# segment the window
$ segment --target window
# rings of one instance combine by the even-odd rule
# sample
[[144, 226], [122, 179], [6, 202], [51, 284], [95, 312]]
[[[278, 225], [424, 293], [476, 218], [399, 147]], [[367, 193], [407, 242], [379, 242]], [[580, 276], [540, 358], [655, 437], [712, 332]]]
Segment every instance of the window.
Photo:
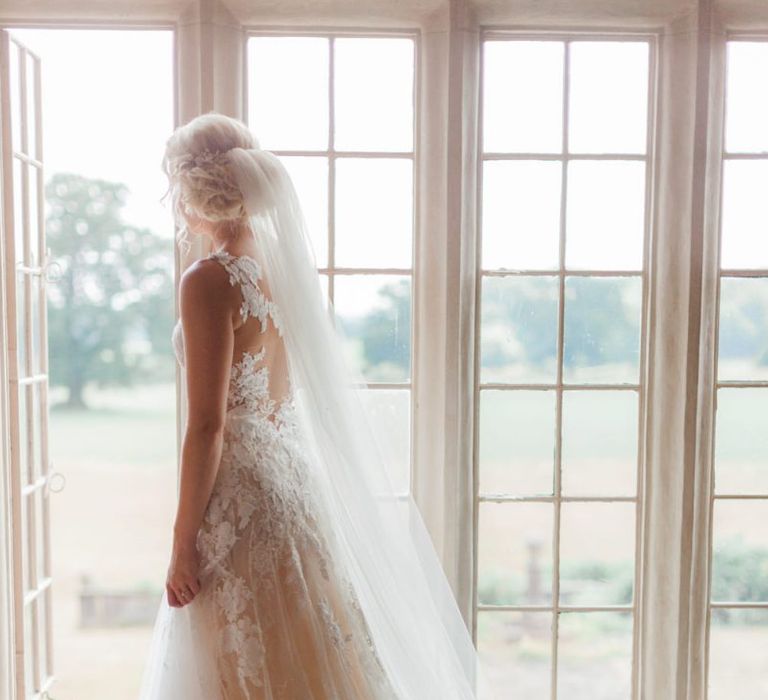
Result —
[[279, 155], [296, 186], [313, 242], [317, 264], [338, 323], [346, 339], [350, 361], [370, 386], [363, 394], [378, 420], [391, 426], [402, 439], [392, 447], [393, 482], [401, 493], [410, 489], [411, 355], [411, 280], [413, 263], [414, 107], [415, 41], [411, 36], [254, 36], [248, 40], [248, 121], [263, 146]]
[[514, 687], [526, 697], [613, 698], [631, 696], [639, 477], [639, 422], [643, 397], [647, 208], [650, 184], [648, 160], [649, 82], [652, 45], [648, 40], [495, 38], [482, 42], [482, 144], [479, 319], [477, 549], [477, 637], [480, 650], [498, 672], [497, 691], [502, 695]]
[[733, 684], [739, 682], [739, 698], [756, 699], [765, 695], [768, 636], [768, 470], [765, 465], [768, 458], [768, 331], [768, 213], [765, 194], [768, 189], [768, 95], [764, 79], [768, 66], [768, 41], [729, 40], [727, 47], [727, 60], [719, 276], [719, 332], [716, 391], [717, 402], [714, 461], [713, 526], [710, 622], [709, 700], [733, 697]]
[[[585, 0], [537, 3], [535, 27], [528, 3], [382, 3], [374, 16], [368, 4], [284, 0], [276, 4], [193, 1], [183, 12], [145, 0], [132, 3], [131, 28], [174, 30], [175, 115], [177, 124], [212, 109], [245, 118], [266, 148], [285, 163], [298, 190], [314, 245], [324, 292], [345, 337], [346, 351], [369, 385], [366, 395], [380, 418], [400, 430], [394, 479], [402, 492], [413, 491], [499, 696], [518, 694], [531, 700], [756, 700], [767, 695], [768, 589], [768, 5], [701, 0], [692, 3], [611, 3], [610, 13]], [[17, 643], [10, 622], [45, 530], [13, 527], [22, 521], [21, 500], [17, 494], [12, 523], [9, 485], [19, 494], [23, 475], [2, 436], [0, 452], [0, 697], [30, 700], [52, 658], [57, 666], [67, 656]], [[6, 276], [16, 263], [3, 228], [2, 303], [15, 305], [0, 331], [0, 424], [44, 426], [43, 381], [18, 387], [7, 356], [19, 362], [18, 382], [43, 368], [17, 355], [43, 320], [32, 311], [36, 276], [19, 283]], [[34, 165], [16, 142], [3, 144], [4, 201], [23, 213]], [[21, 27], [28, 14], [20, 0], [6, 0], [2, 26]], [[55, 23], [63, 18], [60, 3], [36, 3], [36, 17]], [[67, 25], [92, 24], [88, 8], [67, 8]], [[126, 22], [116, 9], [102, 9], [98, 20]], [[66, 573], [53, 563], [51, 591]], [[184, 393], [177, 387], [180, 424], [183, 423]], [[44, 449], [45, 429], [31, 441]], [[63, 677], [51, 692], [67, 694]]]

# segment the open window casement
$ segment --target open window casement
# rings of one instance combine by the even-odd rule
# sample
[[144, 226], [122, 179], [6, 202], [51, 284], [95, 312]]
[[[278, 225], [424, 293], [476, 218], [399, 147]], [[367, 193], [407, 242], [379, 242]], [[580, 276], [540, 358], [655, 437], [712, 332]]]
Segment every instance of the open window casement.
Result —
[[49, 502], [53, 474], [48, 455], [48, 371], [46, 321], [46, 285], [50, 268], [44, 230], [44, 203], [41, 119], [41, 59], [4, 30], [0, 32], [0, 81], [2, 140], [2, 246], [0, 250], [0, 309], [3, 321], [0, 336], [4, 350], [0, 362], [3, 379], [2, 412], [3, 422], [2, 465], [9, 512], [1, 511], [8, 527], [7, 551], [9, 562], [8, 590], [3, 590], [7, 627], [10, 631], [12, 667], [0, 693], [10, 692], [19, 700], [44, 699], [53, 681], [52, 666], [51, 571]]

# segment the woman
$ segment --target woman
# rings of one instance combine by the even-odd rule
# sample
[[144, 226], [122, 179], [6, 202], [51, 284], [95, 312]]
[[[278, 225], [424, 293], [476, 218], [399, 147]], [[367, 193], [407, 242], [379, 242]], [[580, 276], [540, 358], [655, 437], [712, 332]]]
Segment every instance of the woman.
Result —
[[381, 443], [355, 390], [324, 301], [302, 213], [292, 182], [278, 158], [263, 149], [241, 121], [211, 112], [177, 129], [167, 142], [163, 162], [175, 215], [185, 230], [208, 236], [214, 251], [188, 268], [180, 282], [180, 320], [173, 332], [174, 350], [185, 371], [189, 411], [181, 458], [180, 485], [172, 555], [142, 687], [142, 700], [438, 700], [490, 698], [479, 677], [476, 653], [413, 499], [396, 493], [388, 477], [385, 436]]

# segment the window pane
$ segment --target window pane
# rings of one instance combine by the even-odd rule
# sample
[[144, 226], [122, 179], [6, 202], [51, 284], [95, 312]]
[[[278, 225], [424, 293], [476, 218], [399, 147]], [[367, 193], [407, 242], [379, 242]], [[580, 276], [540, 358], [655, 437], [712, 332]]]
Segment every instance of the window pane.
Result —
[[768, 494], [768, 389], [746, 389], [719, 389], [717, 394], [716, 449], [715, 463], [716, 467], [715, 478], [716, 491], [720, 494]]
[[635, 505], [630, 502], [566, 502], [561, 505], [561, 526], [560, 541], [561, 567], [560, 604], [568, 605], [631, 604], [633, 595], [635, 527]]
[[30, 165], [25, 169], [27, 170], [28, 186], [27, 192], [28, 204], [29, 227], [27, 233], [29, 238], [30, 262], [34, 265], [38, 265], [41, 259], [39, 241], [39, 232], [38, 201], [41, 195], [38, 186], [38, 168]]
[[717, 608], [712, 610], [709, 649], [710, 654], [708, 700], [735, 700], [734, 689], [738, 688], [738, 700], [764, 700], [768, 693], [768, 677], [765, 672], [768, 667], [768, 610], [742, 610]]
[[[768, 161], [760, 160], [725, 160], [723, 178], [722, 229], [722, 246], [721, 267], [725, 269], [752, 268], [752, 269], [768, 267], [768, 204], [765, 194], [768, 189]], [[764, 125], [764, 129], [768, 134], [768, 125]]]
[[335, 147], [341, 150], [394, 151], [410, 151], [413, 147], [413, 102], [414, 42], [409, 38], [336, 38], [334, 42]]
[[490, 684], [496, 696], [500, 698], [517, 697], [529, 700], [550, 698], [552, 612], [497, 612], [479, 611], [478, 616], [478, 651]]
[[643, 244], [645, 181], [645, 163], [638, 161], [571, 161], [568, 166], [568, 177], [566, 227], [566, 266], [570, 269], [620, 270], [640, 270], [643, 263]]
[[553, 465], [555, 430], [555, 395], [553, 391], [485, 390], [481, 391], [480, 408], [480, 438], [479, 447], [480, 469], [480, 493], [522, 495], [551, 495], [553, 491]]
[[26, 171], [31, 167], [14, 158], [13, 163], [13, 206], [14, 228], [14, 250], [16, 261], [22, 263], [28, 263], [29, 261], [25, 255], [25, 233], [23, 215], [23, 207], [24, 203], [23, 190], [23, 180], [26, 176]]
[[755, 152], [768, 151], [768, 92], [765, 88], [765, 77], [768, 73], [768, 42], [729, 41], [727, 45], [727, 79], [726, 150], [730, 152]]
[[340, 322], [340, 329], [346, 337], [348, 357], [368, 381], [408, 381], [410, 374], [411, 283], [409, 277], [392, 275], [347, 275], [335, 277], [334, 309]]
[[716, 500], [714, 510], [714, 539], [711, 599], [716, 602], [768, 602], [768, 535], [765, 530], [768, 519], [768, 500]]
[[646, 153], [648, 78], [648, 44], [644, 42], [573, 41], [570, 48], [569, 150], [573, 152], [606, 153]]
[[328, 263], [328, 159], [324, 157], [279, 156], [285, 166], [295, 187], [313, 245], [317, 267], [326, 267]]
[[22, 142], [22, 123], [21, 118], [22, 110], [20, 68], [21, 64], [21, 51], [15, 42], [9, 41], [9, 48], [10, 101], [12, 106], [11, 115], [12, 139], [12, 148], [16, 151], [22, 151], [24, 145]]
[[636, 490], [637, 464], [638, 395], [633, 391], [566, 391], [563, 396], [562, 490], [565, 495], [597, 496], [634, 495]]
[[718, 377], [722, 380], [761, 380], [768, 379], [768, 355], [765, 350], [768, 345], [768, 278], [725, 278], [721, 280], [718, 366]]
[[35, 157], [39, 157], [36, 148], [36, 126], [37, 116], [35, 106], [35, 85], [36, 61], [30, 53], [26, 53], [26, 111], [27, 133], [27, 152]]
[[411, 266], [413, 195], [412, 188], [413, 164], [411, 159], [359, 158], [341, 158], [336, 160], [336, 201], [335, 264], [341, 267], [383, 267], [406, 268]]
[[478, 527], [479, 537], [478, 566], [478, 603], [483, 604], [529, 604], [534, 605], [551, 604], [553, 506], [548, 503], [506, 503], [482, 502], [480, 506]]
[[384, 434], [394, 437], [395, 444], [385, 444], [381, 446], [392, 470], [390, 474], [395, 489], [400, 493], [408, 492], [410, 487], [410, 392], [406, 389], [362, 389], [359, 395], [366, 406], [376, 425], [381, 427]]
[[484, 269], [554, 269], [558, 267], [559, 247], [561, 180], [562, 163], [547, 161], [493, 161], [484, 161], [483, 171], [482, 234], [482, 265]]
[[504, 41], [484, 41], [483, 69], [483, 151], [488, 152], [530, 152], [555, 153], [562, 151], [562, 139], [564, 47], [563, 42], [547, 41]]
[[484, 277], [482, 283], [481, 348], [481, 381], [486, 382], [553, 383], [556, 378], [555, 364], [556, 354], [558, 278], [540, 277], [511, 277]]
[[560, 613], [558, 643], [558, 698], [565, 700], [629, 700], [631, 696], [632, 633], [632, 614], [628, 612], [602, 612], [572, 613]]
[[608, 277], [571, 277], [566, 279], [565, 296], [564, 379], [571, 383], [637, 383], [639, 379], [640, 322], [641, 299], [641, 279], [637, 277], [614, 278]]
[[248, 40], [248, 123], [264, 149], [328, 149], [329, 92], [328, 94], [329, 46], [328, 39], [312, 37], [253, 37]]

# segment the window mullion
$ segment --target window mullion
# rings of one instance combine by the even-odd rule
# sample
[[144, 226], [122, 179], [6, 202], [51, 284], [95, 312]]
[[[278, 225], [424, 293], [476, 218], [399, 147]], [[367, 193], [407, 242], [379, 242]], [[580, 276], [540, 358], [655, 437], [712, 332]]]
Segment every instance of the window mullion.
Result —
[[672, 21], [661, 38], [660, 49], [653, 238], [650, 267], [650, 323], [647, 382], [643, 532], [643, 563], [640, 608], [640, 697], [658, 700], [700, 700], [706, 696], [706, 625], [708, 595], [711, 435], [714, 410], [713, 383], [717, 216], [721, 125], [723, 37], [714, 31], [710, 5], [703, 3], [696, 12]]

